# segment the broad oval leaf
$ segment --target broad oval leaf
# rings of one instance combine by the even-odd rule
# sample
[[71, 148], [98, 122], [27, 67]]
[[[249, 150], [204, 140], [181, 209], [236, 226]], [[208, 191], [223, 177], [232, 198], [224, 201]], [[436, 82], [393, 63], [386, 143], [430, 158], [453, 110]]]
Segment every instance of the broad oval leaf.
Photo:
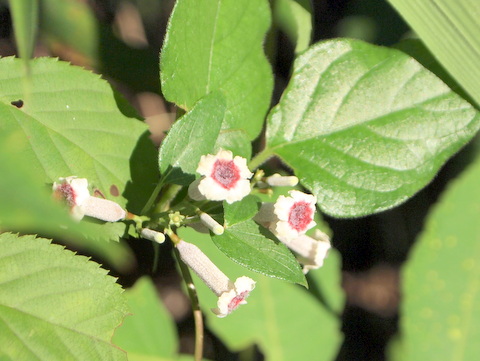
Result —
[[227, 228], [222, 235], [213, 235], [212, 239], [216, 246], [225, 254], [234, 261], [251, 270], [272, 277], [307, 286], [306, 281], [298, 262], [288, 248], [280, 242], [276, 242], [262, 234], [259, 226], [252, 220], [239, 223]]
[[194, 180], [197, 167], [202, 155], [213, 153], [215, 144], [218, 138], [222, 122], [225, 116], [225, 101], [223, 95], [219, 92], [214, 92], [199, 101], [191, 111], [187, 113], [172, 126], [168, 134], [162, 143], [159, 153], [159, 167], [165, 181], [169, 181], [181, 185], [187, 185]]
[[155, 163], [155, 150], [147, 135], [147, 126], [133, 117], [133, 113], [105, 81], [91, 72], [51, 58], [39, 58], [31, 61], [31, 83], [24, 83], [21, 61], [13, 58], [1, 58], [0, 63], [0, 101], [10, 109], [9, 116], [0, 118], [0, 129], [21, 132], [30, 145], [23, 155], [28, 158], [30, 165], [37, 173], [38, 181], [42, 183], [51, 183], [59, 177], [74, 175], [89, 179], [89, 184], [98, 189], [108, 198], [124, 206], [128, 205], [128, 209], [133, 212], [139, 212], [151, 193], [157, 177]]
[[478, 158], [475, 163], [462, 174], [446, 191], [430, 215], [424, 233], [420, 236], [404, 269], [403, 300], [401, 314], [401, 346], [397, 355], [399, 360], [417, 360], [434, 359], [440, 361], [455, 360], [464, 361], [477, 359], [480, 349], [479, 340], [480, 332], [477, 326], [480, 321], [479, 287], [480, 283], [480, 212], [479, 204], [480, 194], [480, 162]]
[[225, 94], [227, 112], [222, 129], [238, 129], [246, 131], [250, 140], [258, 136], [262, 128], [265, 114], [268, 110], [273, 84], [273, 80], [270, 67], [263, 51], [263, 40], [270, 23], [269, 3], [265, 0], [178, 0], [171, 15], [164, 44], [162, 49], [160, 62], [162, 91], [167, 99], [187, 111], [191, 109], [198, 100], [213, 91], [220, 90]]
[[0, 234], [0, 338], [1, 352], [7, 355], [13, 360], [39, 360], [50, 361], [70, 359], [90, 361], [126, 360], [126, 354], [110, 342], [114, 330], [120, 323], [127, 313], [127, 306], [121, 294], [122, 290], [113, 277], [108, 276], [106, 271], [85, 257], [76, 255], [60, 246], [51, 244], [49, 240], [32, 236], [19, 237], [9, 233]]
[[[200, 302], [205, 312], [209, 327], [232, 351], [240, 351], [254, 344], [258, 345], [266, 360], [271, 361], [286, 361], [307, 360], [330, 361], [335, 359], [342, 341], [341, 320], [326, 308], [307, 290], [292, 284], [265, 276], [246, 270], [239, 265], [233, 263], [224, 255], [203, 235], [190, 231], [181, 233], [183, 238], [197, 243], [213, 262], [226, 274], [237, 277], [243, 275], [250, 277], [256, 281], [256, 286], [247, 299], [248, 304], [242, 306], [225, 318], [217, 318], [209, 309], [215, 306], [217, 297], [193, 274], [199, 295]], [[324, 267], [313, 272], [324, 273], [320, 279], [340, 279], [340, 260], [338, 255], [333, 251], [326, 260]], [[336, 289], [341, 289], [338, 283]]]
[[341, 217], [362, 216], [390, 208], [406, 200], [428, 183], [446, 160], [469, 140], [479, 128], [479, 116], [475, 109], [453, 92], [442, 82], [413, 59], [400, 51], [375, 46], [356, 40], [344, 40], [319, 42], [296, 60], [291, 81], [280, 102], [272, 111], [268, 119], [267, 136], [267, 146], [263, 155], [276, 154], [292, 168], [303, 184], [317, 196], [320, 209], [331, 215]]

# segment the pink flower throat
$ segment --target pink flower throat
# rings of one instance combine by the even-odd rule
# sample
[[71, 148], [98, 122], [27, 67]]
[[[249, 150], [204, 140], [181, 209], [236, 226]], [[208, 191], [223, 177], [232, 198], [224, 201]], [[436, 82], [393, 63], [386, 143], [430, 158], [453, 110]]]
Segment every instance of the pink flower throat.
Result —
[[235, 310], [244, 300], [248, 297], [249, 293], [248, 291], [244, 291], [233, 298], [230, 302], [228, 306], [228, 311], [231, 312]]
[[240, 178], [240, 173], [238, 168], [235, 164], [233, 160], [228, 161], [222, 159], [218, 159], [214, 164], [211, 176], [219, 185], [228, 190], [234, 187]]
[[301, 202], [297, 202], [291, 207], [289, 215], [288, 222], [292, 228], [299, 232], [302, 232], [306, 230], [308, 226], [313, 220], [313, 210], [310, 204], [304, 201], [299, 201]]
[[76, 195], [71, 185], [67, 183], [63, 183], [57, 187], [56, 191], [59, 197], [60, 198], [61, 198], [71, 207], [75, 205], [75, 201]]

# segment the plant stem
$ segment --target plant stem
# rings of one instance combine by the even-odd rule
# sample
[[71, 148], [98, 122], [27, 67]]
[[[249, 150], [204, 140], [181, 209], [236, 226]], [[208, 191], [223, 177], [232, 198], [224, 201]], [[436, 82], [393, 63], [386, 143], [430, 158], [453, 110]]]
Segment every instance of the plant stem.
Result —
[[163, 192], [159, 199], [157, 204], [155, 207], [155, 212], [164, 212], [170, 209], [170, 204], [174, 198], [175, 198], [179, 191], [181, 190], [182, 186], [174, 184], [169, 184], [164, 187], [164, 188]]
[[181, 260], [180, 255], [177, 249], [175, 247], [174, 252], [181, 272], [185, 283], [187, 287], [188, 294], [191, 301], [192, 309], [194, 318], [195, 328], [195, 342], [194, 361], [201, 361], [203, 356], [204, 329], [203, 322], [203, 318], [201, 310], [200, 310], [197, 292], [191, 276], [190, 271], [183, 261]]
[[252, 159], [251, 160], [248, 165], [250, 170], [254, 170], [260, 166], [263, 163], [273, 156], [273, 151], [269, 148], [265, 148]]
[[163, 179], [164, 178], [160, 179], [145, 205], [142, 210], [140, 215], [143, 215], [150, 210], [161, 189], [163, 185]]

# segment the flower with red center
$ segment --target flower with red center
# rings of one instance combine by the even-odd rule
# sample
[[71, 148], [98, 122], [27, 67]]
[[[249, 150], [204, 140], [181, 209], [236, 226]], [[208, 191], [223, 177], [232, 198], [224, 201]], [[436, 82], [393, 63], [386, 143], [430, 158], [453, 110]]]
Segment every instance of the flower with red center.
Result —
[[194, 271], [201, 280], [218, 296], [217, 307], [211, 310], [219, 317], [225, 317], [241, 305], [246, 304], [246, 299], [255, 286], [255, 281], [245, 276], [240, 277], [233, 283], [196, 245], [181, 240], [175, 245], [183, 262]]
[[242, 157], [238, 156], [233, 157], [232, 151], [221, 150], [215, 155], [203, 155], [200, 160], [197, 171], [202, 177], [192, 183], [189, 187], [189, 196], [195, 200], [209, 200], [220, 201], [225, 200], [230, 204], [240, 200], [250, 193], [250, 179], [253, 175], [248, 168], [246, 159]]
[[114, 222], [125, 218], [126, 214], [125, 210], [115, 202], [105, 199], [90, 196], [87, 179], [83, 178], [78, 178], [74, 176], [63, 178], [59, 178], [58, 182], [54, 182], [53, 187], [54, 197], [65, 201], [70, 208], [70, 212], [73, 218], [80, 221], [85, 215], [105, 221]]
[[302, 235], [316, 224], [313, 219], [315, 212], [316, 196], [293, 190], [289, 192], [290, 197], [280, 196], [274, 204], [270, 203], [263, 204], [259, 212], [254, 219], [259, 223], [270, 229], [281, 241], [286, 243]]
[[64, 200], [66, 204], [70, 207], [70, 212], [73, 218], [80, 220], [84, 217], [85, 214], [84, 203], [90, 196], [87, 179], [83, 178], [78, 178], [74, 176], [63, 178], [59, 178], [58, 183], [54, 181], [53, 187], [54, 197], [61, 200]]

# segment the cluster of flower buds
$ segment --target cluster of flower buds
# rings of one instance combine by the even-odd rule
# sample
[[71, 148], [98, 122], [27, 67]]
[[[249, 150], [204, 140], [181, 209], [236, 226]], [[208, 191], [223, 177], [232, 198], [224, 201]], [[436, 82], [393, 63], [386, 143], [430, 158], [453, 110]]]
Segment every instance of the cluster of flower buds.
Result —
[[107, 222], [116, 222], [125, 218], [126, 212], [120, 205], [112, 201], [105, 199], [91, 196], [88, 187], [88, 181], [84, 178], [78, 178], [74, 176], [64, 178], [60, 178], [53, 185], [53, 193], [55, 198], [65, 201], [67, 205], [70, 209], [70, 213], [75, 220], [80, 220], [85, 216], [89, 216]]

